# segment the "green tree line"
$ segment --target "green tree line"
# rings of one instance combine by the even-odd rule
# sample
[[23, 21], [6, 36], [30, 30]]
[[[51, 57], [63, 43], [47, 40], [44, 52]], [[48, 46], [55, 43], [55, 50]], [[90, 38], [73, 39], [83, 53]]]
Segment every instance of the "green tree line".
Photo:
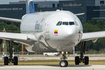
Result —
[[[4, 27], [6, 32], [16, 33], [20, 33], [20, 24], [19, 23], [15, 23], [9, 24], [2, 22], [0, 22], [0, 32], [3, 32], [4, 29]], [[7, 41], [5, 41], [5, 45], [6, 43], [5, 47], [5, 51], [8, 51], [9, 50], [8, 45], [9, 47], [9, 42]], [[0, 51], [2, 51], [2, 40], [0, 38]], [[13, 46], [15, 48], [20, 44], [14, 43]], [[14, 51], [20, 51], [21, 49], [21, 45], [19, 48]]]

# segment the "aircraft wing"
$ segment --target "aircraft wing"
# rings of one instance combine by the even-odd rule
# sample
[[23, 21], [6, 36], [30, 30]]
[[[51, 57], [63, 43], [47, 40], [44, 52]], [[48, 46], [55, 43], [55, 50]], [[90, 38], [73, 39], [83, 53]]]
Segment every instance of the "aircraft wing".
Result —
[[92, 40], [93, 42], [97, 41], [98, 38], [102, 38], [105, 37], [105, 31], [102, 31], [98, 32], [93, 32], [87, 33], [83, 33], [83, 36], [81, 41], [87, 41]]
[[0, 39], [9, 40], [19, 43], [27, 45], [31, 45], [35, 43], [37, 41], [36, 37], [32, 34], [26, 34], [16, 33], [12, 33], [0, 32]]
[[21, 22], [21, 20], [20, 19], [8, 18], [4, 17], [0, 17], [0, 20], [3, 20], [16, 22]]

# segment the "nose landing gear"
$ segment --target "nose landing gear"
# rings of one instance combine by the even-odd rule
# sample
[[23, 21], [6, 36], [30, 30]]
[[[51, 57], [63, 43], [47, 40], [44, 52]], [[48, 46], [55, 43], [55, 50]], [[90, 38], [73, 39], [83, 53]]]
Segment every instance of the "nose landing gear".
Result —
[[66, 52], [62, 52], [62, 55], [61, 60], [59, 64], [61, 67], [67, 67], [68, 65], [68, 61], [64, 60], [67, 59], [66, 54]]
[[59, 65], [62, 67], [67, 67], [68, 66], [68, 62], [65, 60], [61, 60]]

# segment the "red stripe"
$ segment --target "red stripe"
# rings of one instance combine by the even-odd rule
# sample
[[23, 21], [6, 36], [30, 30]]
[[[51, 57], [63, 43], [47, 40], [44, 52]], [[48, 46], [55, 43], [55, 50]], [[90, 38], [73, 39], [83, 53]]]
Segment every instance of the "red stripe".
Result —
[[4, 49], [3, 47], [3, 51], [4, 53]]
[[4, 41], [3, 39], [3, 43], [4, 45]]
[[53, 34], [57, 34], [59, 33], [55, 33]]

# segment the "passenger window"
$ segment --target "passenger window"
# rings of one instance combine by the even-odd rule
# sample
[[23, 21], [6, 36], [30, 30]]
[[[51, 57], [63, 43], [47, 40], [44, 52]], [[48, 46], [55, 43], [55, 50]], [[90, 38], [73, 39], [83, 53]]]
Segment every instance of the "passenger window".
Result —
[[74, 25], [74, 22], [69, 22], [69, 25]]
[[68, 22], [63, 22], [63, 25], [68, 25]]

